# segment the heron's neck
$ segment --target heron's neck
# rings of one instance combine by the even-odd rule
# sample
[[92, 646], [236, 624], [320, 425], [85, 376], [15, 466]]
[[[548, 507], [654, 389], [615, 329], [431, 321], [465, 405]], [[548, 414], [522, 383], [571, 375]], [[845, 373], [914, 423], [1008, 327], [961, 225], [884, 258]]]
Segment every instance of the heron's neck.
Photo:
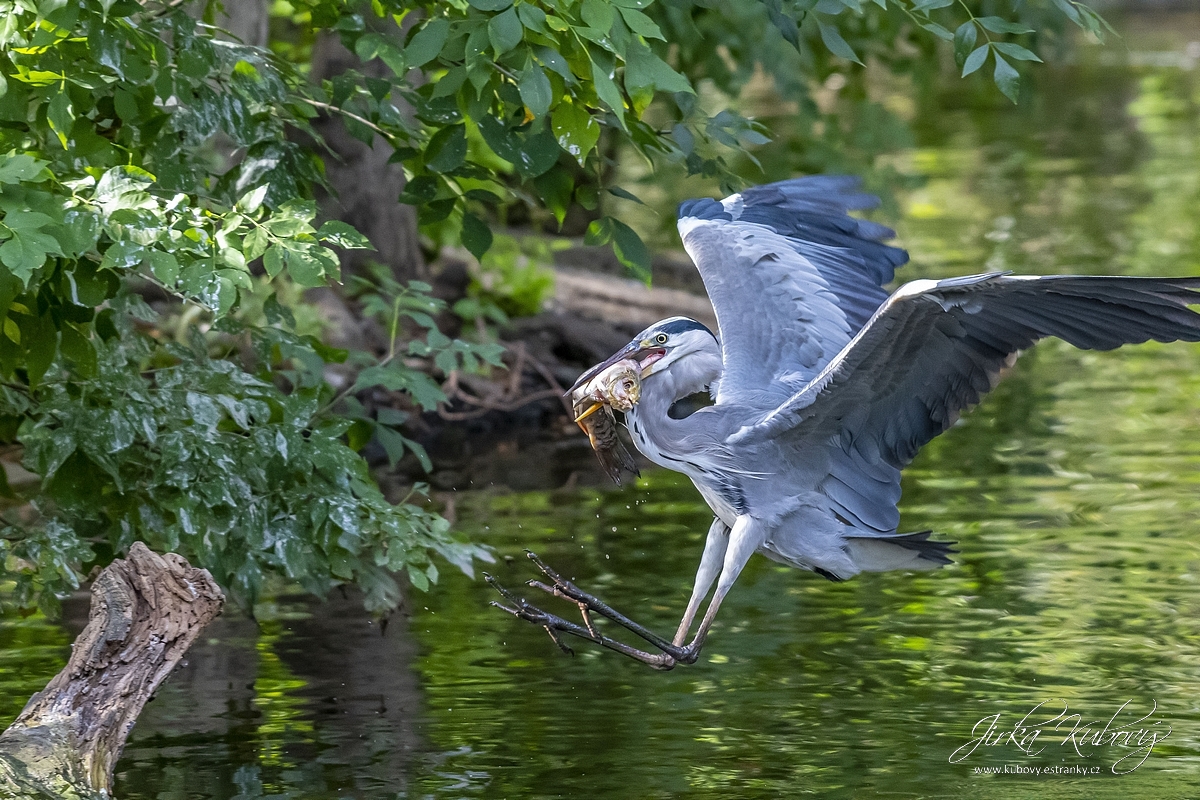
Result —
[[675, 402], [704, 389], [719, 376], [720, 360], [716, 359], [717, 368], [676, 370], [676, 364], [661, 372], [649, 376], [642, 382], [640, 401], [626, 414], [626, 423], [634, 443], [640, 452], [659, 466], [686, 473], [696, 484], [707, 482], [704, 465], [700, 464], [713, 449], [703, 443], [719, 433], [712, 429], [712, 420], [699, 421], [700, 413], [683, 419], [673, 419], [668, 412]]
[[694, 354], [662, 371], [647, 377], [642, 383], [640, 400], [628, 414], [631, 424], [630, 429], [640, 450], [654, 461], [656, 456], [650, 451], [671, 452], [677, 443], [675, 434], [682, 420], [672, 419], [668, 412], [673, 404], [679, 400], [707, 389], [719, 379], [721, 363], [719, 356], [709, 358], [701, 354]]
[[643, 397], [648, 393], [668, 406], [683, 398], [711, 388], [719, 379], [722, 367], [721, 353], [714, 347], [711, 352], [707, 350], [692, 353], [671, 364], [667, 369], [649, 376], [642, 384]]

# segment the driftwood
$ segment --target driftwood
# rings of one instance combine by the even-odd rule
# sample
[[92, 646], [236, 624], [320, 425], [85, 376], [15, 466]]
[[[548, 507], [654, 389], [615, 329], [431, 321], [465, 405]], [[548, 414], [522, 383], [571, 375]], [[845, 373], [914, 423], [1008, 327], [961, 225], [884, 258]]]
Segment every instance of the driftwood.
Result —
[[140, 711], [207, 624], [219, 614], [225, 598], [207, 571], [195, 568], [177, 554], [157, 555], [140, 543], [133, 544], [126, 559], [117, 560], [101, 572], [93, 584], [89, 622], [74, 643], [69, 663], [40, 693], [34, 694], [17, 720], [0, 735], [0, 798], [62, 797], [89, 798], [109, 796], [114, 767]]
[[600, 274], [560, 268], [555, 270], [555, 305], [563, 310], [628, 328], [639, 330], [664, 318], [679, 315], [689, 316], [716, 330], [716, 319], [710, 302], [707, 297], [679, 289], [647, 286], [639, 281]]

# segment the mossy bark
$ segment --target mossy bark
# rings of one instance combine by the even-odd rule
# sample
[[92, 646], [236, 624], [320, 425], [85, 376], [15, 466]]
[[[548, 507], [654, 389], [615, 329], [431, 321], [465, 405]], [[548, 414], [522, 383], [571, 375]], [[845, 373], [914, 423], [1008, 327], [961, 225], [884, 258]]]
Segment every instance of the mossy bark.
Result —
[[68, 664], [43, 690], [32, 697], [19, 717], [0, 736], [0, 798], [93, 798], [109, 796], [114, 767], [141, 710], [206, 625], [219, 614], [225, 598], [207, 571], [195, 568], [176, 554], [158, 555], [136, 542], [125, 559], [117, 560], [102, 571], [93, 584], [89, 622], [75, 642]]

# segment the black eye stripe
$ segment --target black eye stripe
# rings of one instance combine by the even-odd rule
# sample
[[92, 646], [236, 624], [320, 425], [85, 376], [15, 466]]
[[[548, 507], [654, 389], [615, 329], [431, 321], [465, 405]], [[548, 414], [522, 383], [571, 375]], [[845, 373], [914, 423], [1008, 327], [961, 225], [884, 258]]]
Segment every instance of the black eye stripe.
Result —
[[659, 331], [670, 335], [681, 334], [693, 330], [698, 330], [706, 332], [712, 335], [712, 333], [707, 327], [700, 323], [689, 318], [677, 318], [658, 324]]

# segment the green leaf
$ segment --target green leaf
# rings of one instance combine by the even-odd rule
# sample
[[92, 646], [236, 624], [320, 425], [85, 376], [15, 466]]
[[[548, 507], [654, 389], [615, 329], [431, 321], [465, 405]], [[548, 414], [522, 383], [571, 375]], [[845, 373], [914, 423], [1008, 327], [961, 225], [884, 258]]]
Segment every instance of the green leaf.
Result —
[[604, 34], [608, 34], [612, 27], [614, 19], [613, 7], [605, 0], [584, 0], [581, 9], [581, 15], [585, 23], [590, 27]]
[[584, 244], [588, 246], [599, 246], [607, 243], [611, 241], [613, 233], [613, 220], [607, 216], [590, 223], [585, 233], [584, 240]]
[[316, 235], [323, 241], [344, 249], [360, 249], [375, 250], [369, 239], [349, 224], [339, 220], [329, 220], [322, 224]]
[[829, 51], [835, 55], [860, 64], [862, 63], [853, 50], [841, 35], [836, 26], [818, 19], [818, 23], [821, 39]]
[[269, 245], [269, 237], [265, 230], [260, 227], [256, 227], [243, 239], [243, 251], [247, 261], [252, 261], [258, 258], [264, 254]]
[[562, 152], [554, 136], [548, 130], [542, 133], [528, 138], [523, 145], [514, 164], [521, 175], [526, 178], [534, 178], [544, 173], [554, 166]]
[[781, 0], [764, 0], [769, 20], [778, 31], [782, 37], [798, 51], [801, 49], [800, 43], [798, 22], [793, 14], [785, 13]]
[[61, 328], [61, 351], [64, 356], [72, 361], [77, 371], [84, 377], [95, 377], [98, 373], [98, 364], [96, 350], [91, 341], [87, 338], [71, 324], [67, 323]]
[[233, 247], [226, 247], [221, 249], [220, 254], [221, 261], [228, 266], [238, 270], [246, 270], [246, 260], [241, 251]]
[[676, 72], [645, 45], [639, 42], [631, 42], [626, 57], [625, 86], [631, 93], [641, 88], [652, 88], [657, 91], [694, 93], [694, 89], [685, 77]]
[[309, 247], [299, 247], [294, 249], [289, 249], [287, 256], [287, 267], [289, 276], [299, 284], [306, 287], [314, 287], [323, 286], [326, 282], [326, 272], [329, 265], [319, 252], [323, 248]]
[[1056, 7], [1074, 23], [1082, 27], [1082, 20], [1078, 11], [1068, 0], [1053, 0]]
[[512, 5], [513, 0], [468, 0], [469, 4], [473, 7], [482, 11], [501, 11]]
[[0, 246], [0, 263], [4, 264], [15, 277], [27, 284], [35, 271], [44, 265], [49, 254], [62, 255], [60, 245], [56, 239], [40, 230], [43, 226], [53, 222], [48, 216], [35, 212], [10, 211], [0, 222], [2, 226], [7, 227], [11, 235], [9, 239]]
[[355, 54], [364, 62], [369, 62], [379, 55], [382, 47], [386, 41], [383, 35], [376, 33], [369, 33], [358, 38], [355, 44]]
[[966, 59], [964, 63], [962, 75], [964, 77], [968, 76], [982, 67], [986, 60], [989, 50], [989, 46], [984, 44], [974, 50]]
[[952, 5], [957, 0], [918, 0], [913, 6], [914, 11], [929, 12], [927, 11], [943, 8]]
[[1033, 52], [1017, 44], [1006, 42], [997, 42], [992, 44], [998, 51], [1016, 60], [1042, 62], [1042, 60]]
[[1034, 33], [1034, 30], [1023, 25], [1009, 22], [999, 17], [993, 16], [985, 16], [976, 18], [977, 22], [989, 31], [996, 33], [1008, 33], [1017, 34]]
[[425, 593], [430, 587], [428, 578], [424, 573], [414, 566], [410, 565], [407, 569], [407, 573], [410, 581], [414, 588]]
[[50, 101], [47, 111], [47, 120], [52, 130], [56, 135], [62, 147], [67, 150], [71, 130], [74, 123], [75, 116], [69, 96], [65, 91], [59, 91]]
[[444, 76], [434, 81], [434, 89], [432, 97], [436, 99], [449, 96], [457, 93], [466, 81], [468, 76], [467, 70], [465, 66], [456, 66], [448, 71]]
[[626, 24], [634, 33], [647, 38], [655, 38], [665, 41], [665, 37], [661, 30], [653, 20], [642, 12], [632, 8], [620, 7], [619, 11]]
[[354, 392], [367, 388], [378, 386], [390, 391], [406, 391], [424, 410], [434, 410], [440, 402], [444, 402], [446, 398], [437, 383], [427, 375], [406, 367], [393, 365], [370, 366], [360, 372], [353, 387]]
[[569, 172], [565, 169], [552, 169], [535, 179], [534, 184], [537, 191], [547, 207], [554, 215], [560, 227], [569, 208], [574, 182]]
[[438, 57], [447, 40], [450, 29], [450, 22], [444, 18], [438, 18], [430, 21], [420, 28], [412, 38], [405, 49], [406, 59], [410, 67], [420, 67]]
[[540, 33], [546, 33], [546, 21], [547, 17], [546, 12], [536, 6], [529, 3], [523, 3], [517, 7], [517, 9], [520, 19], [525, 28]]
[[518, 17], [516, 9], [511, 7], [502, 13], [493, 17], [488, 24], [488, 34], [495, 54], [499, 56], [511, 50], [521, 42], [523, 35], [523, 27]]
[[50, 177], [50, 172], [44, 168], [49, 163], [24, 154], [0, 155], [0, 184], [13, 184], [24, 181], [37, 182], [43, 181]]
[[581, 166], [584, 166], [588, 155], [597, 144], [600, 134], [600, 125], [585, 108], [563, 101], [555, 108], [551, 117], [551, 129], [561, 149], [573, 156]]
[[638, 197], [632, 193], [618, 186], [605, 187], [607, 192], [617, 197], [635, 202], [641, 205], [645, 205], [645, 203]]
[[578, 82], [567, 61], [559, 54], [550, 48], [540, 46], [534, 49], [538, 60], [546, 67], [563, 78], [568, 85], [574, 85]]
[[978, 30], [973, 21], [968, 21], [961, 24], [954, 33], [954, 51], [956, 63], [960, 70], [964, 67], [966, 60], [977, 40]]
[[539, 118], [544, 116], [548, 111], [553, 98], [551, 83], [540, 66], [532, 61], [520, 77], [518, 87], [520, 96], [522, 101], [533, 116]]
[[17, 322], [21, 336], [21, 345], [24, 351], [29, 386], [33, 387], [37, 385], [53, 363], [58, 346], [58, 332], [52, 319], [48, 316], [35, 317], [22, 314], [9, 315]]
[[483, 255], [490, 249], [493, 241], [493, 235], [488, 225], [476, 215], [470, 212], [466, 212], [463, 217], [462, 232], [461, 237], [463, 246], [478, 259], [482, 259]]
[[443, 128], [432, 137], [425, 152], [426, 167], [433, 171], [441, 173], [453, 171], [463, 164], [467, 151], [467, 142], [465, 125], [459, 124]]
[[243, 214], [252, 214], [260, 208], [268, 190], [270, 188], [268, 184], [264, 184], [244, 194], [238, 201], [235, 207], [236, 210]]
[[156, 180], [154, 175], [139, 167], [128, 165], [115, 167], [106, 171], [100, 178], [93, 193], [93, 200], [104, 208], [106, 214], [122, 208], [134, 208], [142, 204], [146, 199], [145, 192]]
[[996, 64], [994, 74], [994, 79], [997, 86], [1005, 96], [1009, 98], [1013, 103], [1017, 102], [1019, 95], [1019, 74], [998, 52], [995, 56]]
[[190, 416], [196, 425], [213, 431], [221, 420], [222, 411], [213, 398], [199, 392], [189, 391], [185, 397], [185, 402], [190, 412]]
[[266, 250], [263, 257], [263, 266], [269, 278], [273, 279], [282, 272], [285, 266], [285, 252], [280, 245], [275, 245]]
[[279, 302], [277, 297], [277, 293], [272, 293], [264, 303], [263, 310], [268, 323], [272, 325], [285, 325], [290, 328], [296, 327], [296, 320], [291, 310]]
[[936, 23], [931, 22], [921, 23], [921, 27], [938, 37], [946, 41], [953, 41], [954, 37], [953, 33], [944, 27]]
[[613, 73], [611, 69], [611, 62], [607, 65], [600, 63], [604, 57], [592, 53], [592, 72], [593, 82], [599, 99], [615, 113], [622, 127], [624, 128], [624, 100], [613, 79]]
[[[394, 466], [403, 456], [406, 450], [405, 445], [405, 438], [397, 432], [383, 425], [372, 426], [365, 421], [359, 421], [356, 425], [360, 424], [374, 435], [385, 450], [390, 466]], [[369, 436], [359, 443], [353, 440], [349, 443], [352, 449], [359, 450], [369, 442]]]
[[612, 219], [612, 231], [614, 251], [620, 263], [628, 269], [638, 278], [648, 282], [651, 274], [651, 262], [649, 250], [639, 236], [632, 228], [617, 220]]
[[100, 270], [94, 262], [85, 259], [77, 262], [72, 270], [64, 269], [62, 274], [68, 281], [68, 292], [72, 302], [83, 306], [96, 307], [119, 291], [120, 282], [110, 271]]
[[1081, 18], [1081, 27], [1094, 35], [1099, 42], [1104, 43], [1106, 39], [1105, 31], [1114, 36], [1119, 36], [1114, 28], [1109, 24], [1107, 20], [1088, 5], [1079, 4], [1077, 8]]
[[179, 262], [173, 254], [158, 250], [151, 250], [147, 256], [152, 274], [166, 287], [174, 289], [180, 273]]

